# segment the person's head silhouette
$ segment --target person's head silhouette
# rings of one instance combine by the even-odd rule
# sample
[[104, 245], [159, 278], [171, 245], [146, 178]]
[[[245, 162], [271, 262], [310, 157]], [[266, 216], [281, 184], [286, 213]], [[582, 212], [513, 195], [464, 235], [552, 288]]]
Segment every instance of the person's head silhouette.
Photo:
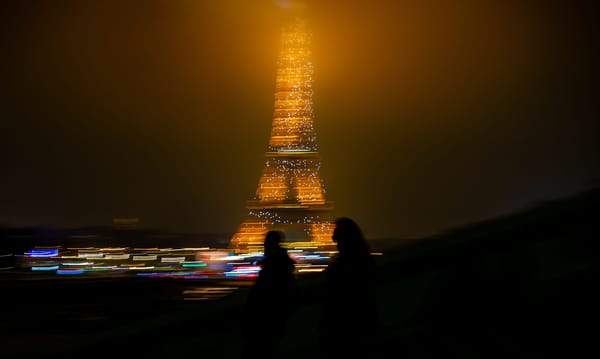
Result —
[[335, 226], [332, 238], [337, 245], [340, 255], [360, 255], [369, 254], [369, 250], [368, 245], [362, 231], [355, 221], [347, 217], [340, 217], [335, 220]]
[[269, 256], [275, 254], [282, 249], [281, 243], [285, 237], [284, 232], [277, 230], [272, 230], [267, 232], [264, 242], [264, 256]]

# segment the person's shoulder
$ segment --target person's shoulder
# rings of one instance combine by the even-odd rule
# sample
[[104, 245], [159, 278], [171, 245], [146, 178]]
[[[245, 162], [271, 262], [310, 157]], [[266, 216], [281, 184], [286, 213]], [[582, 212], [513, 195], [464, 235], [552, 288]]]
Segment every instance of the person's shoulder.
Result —
[[286, 255], [285, 259], [287, 262], [295, 265], [296, 263], [296, 262], [293, 258], [288, 255]]

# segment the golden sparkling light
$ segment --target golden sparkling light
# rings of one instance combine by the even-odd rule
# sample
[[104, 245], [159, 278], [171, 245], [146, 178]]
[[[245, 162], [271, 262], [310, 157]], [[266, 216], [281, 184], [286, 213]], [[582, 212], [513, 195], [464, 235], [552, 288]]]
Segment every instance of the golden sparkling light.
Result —
[[310, 242], [317, 244], [328, 244], [332, 242], [331, 237], [333, 226], [330, 216], [333, 205], [325, 200], [325, 192], [319, 172], [320, 160], [317, 147], [312, 104], [313, 65], [311, 61], [310, 36], [302, 19], [297, 20], [284, 28], [281, 37], [281, 50], [278, 58], [275, 85], [274, 108], [270, 139], [265, 163], [254, 198], [248, 202], [249, 215], [230, 240], [230, 247], [237, 249], [245, 249], [261, 245], [267, 231], [274, 226], [281, 228], [287, 225], [301, 225]]

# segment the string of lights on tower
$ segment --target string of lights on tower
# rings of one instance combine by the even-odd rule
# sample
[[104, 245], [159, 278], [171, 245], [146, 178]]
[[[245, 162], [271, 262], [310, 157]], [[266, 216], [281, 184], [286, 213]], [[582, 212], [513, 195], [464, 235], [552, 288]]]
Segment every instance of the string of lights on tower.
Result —
[[[265, 234], [268, 230], [277, 228], [286, 232], [286, 237], [292, 241], [305, 241], [315, 245], [323, 245], [330, 244], [333, 230], [332, 216], [333, 204], [325, 199], [325, 189], [320, 174], [321, 161], [317, 146], [317, 138], [314, 126], [313, 105], [313, 66], [310, 47], [311, 37], [304, 19], [298, 18], [284, 26], [281, 35], [281, 48], [277, 61], [274, 106], [270, 138], [263, 168], [254, 197], [247, 201], [248, 214], [230, 241], [230, 247], [239, 250], [251, 250], [262, 246]], [[304, 237], [298, 239], [298, 231]]]

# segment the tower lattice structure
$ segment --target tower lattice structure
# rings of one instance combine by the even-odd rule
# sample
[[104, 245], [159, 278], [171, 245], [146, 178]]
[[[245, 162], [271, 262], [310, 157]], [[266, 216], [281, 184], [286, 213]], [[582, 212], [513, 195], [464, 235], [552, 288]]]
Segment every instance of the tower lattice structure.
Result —
[[283, 230], [286, 234], [286, 240], [290, 242], [308, 242], [312, 245], [327, 245], [332, 243], [333, 221], [333, 203], [325, 199], [325, 189], [320, 174], [320, 155], [317, 149], [317, 138], [314, 126], [313, 107], [313, 67], [310, 48], [311, 34], [307, 31], [305, 21], [299, 18], [283, 27], [281, 38], [281, 48], [277, 62], [276, 85], [271, 133], [265, 162], [255, 195], [247, 204], [248, 215], [230, 240], [230, 248], [242, 250], [249, 250], [262, 247], [264, 237], [267, 231], [273, 229]]

